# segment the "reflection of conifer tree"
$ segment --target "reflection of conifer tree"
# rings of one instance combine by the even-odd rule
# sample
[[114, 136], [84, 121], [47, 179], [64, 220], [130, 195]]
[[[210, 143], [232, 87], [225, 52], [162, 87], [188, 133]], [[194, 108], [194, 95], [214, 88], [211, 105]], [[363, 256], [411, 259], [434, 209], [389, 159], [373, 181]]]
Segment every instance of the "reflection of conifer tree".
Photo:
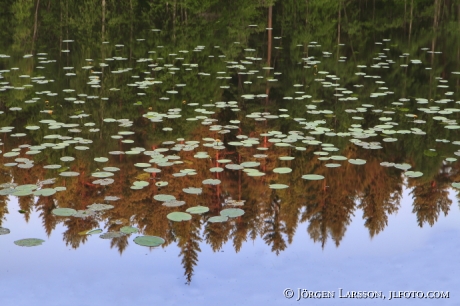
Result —
[[111, 248], [116, 247], [121, 255], [128, 245], [129, 243], [128, 241], [129, 235], [125, 235], [120, 237], [111, 239]]
[[0, 196], [0, 227], [5, 217], [8, 213], [8, 205], [7, 207], [8, 200], [8, 196]]
[[32, 211], [34, 204], [34, 200], [33, 196], [19, 196], [18, 199], [19, 206], [21, 210], [25, 211], [24, 216], [25, 221], [28, 222], [30, 219], [30, 212]]
[[411, 193], [413, 196], [414, 201], [413, 206], [413, 211], [417, 216], [417, 221], [419, 226], [422, 227], [425, 222], [432, 226], [437, 220], [442, 210], [446, 216], [453, 201], [448, 198], [448, 185], [444, 182], [433, 180], [434, 181], [416, 184]]
[[231, 222], [225, 222], [223, 223], [207, 223], [204, 232], [204, 236], [205, 240], [211, 247], [214, 252], [219, 251], [228, 240], [229, 234], [231, 230], [232, 226]]
[[272, 251], [276, 253], [277, 255], [287, 247], [283, 234], [286, 234], [286, 228], [284, 222], [280, 218], [280, 200], [275, 191], [273, 190], [270, 203], [266, 212], [267, 217], [265, 220], [265, 225], [263, 229], [263, 238], [267, 244], [272, 246]]
[[48, 236], [50, 236], [52, 231], [55, 227], [57, 223], [56, 216], [55, 216], [51, 213], [54, 208], [56, 208], [54, 202], [54, 197], [46, 197], [40, 196], [37, 201], [36, 206], [37, 211], [41, 211], [40, 216], [42, 219], [43, 226]]
[[[71, 246], [73, 249], [77, 249], [81, 244], [83, 244], [87, 241], [88, 237], [87, 235], [80, 235], [79, 233], [96, 228], [98, 226], [98, 222], [93, 218], [75, 218], [71, 217], [65, 219], [64, 224], [67, 229], [63, 234], [63, 239], [67, 246]], [[58, 221], [63, 218], [56, 217]]]
[[[354, 200], [352, 196], [346, 193], [343, 193], [341, 189], [334, 186], [335, 182], [330, 180], [331, 187], [329, 188], [321, 187], [320, 191], [317, 192], [317, 197], [310, 199], [307, 203], [307, 209], [302, 218], [303, 219], [308, 218], [311, 220], [307, 230], [311, 237], [315, 242], [320, 241], [323, 248], [329, 235], [330, 234], [335, 243], [338, 247], [346, 231], [346, 226], [349, 225], [355, 206]], [[316, 186], [320, 186], [321, 183], [317, 183]]]
[[365, 220], [365, 225], [368, 229], [371, 237], [381, 232], [388, 225], [388, 215], [398, 211], [402, 191], [402, 187], [399, 175], [394, 175], [390, 177], [386, 174], [385, 168], [380, 167], [380, 171], [374, 174], [371, 182], [365, 187], [361, 196], [361, 202], [358, 207], [363, 210], [363, 217]]
[[176, 237], [178, 240], [178, 245], [181, 250], [179, 256], [182, 256], [182, 264], [185, 270], [184, 274], [186, 277], [187, 283], [190, 284], [193, 274], [194, 268], [198, 262], [198, 252], [202, 252], [201, 251], [199, 244], [202, 240], [200, 237], [201, 219], [200, 217], [193, 217], [191, 221], [185, 222], [177, 222], [172, 225], [174, 228]]

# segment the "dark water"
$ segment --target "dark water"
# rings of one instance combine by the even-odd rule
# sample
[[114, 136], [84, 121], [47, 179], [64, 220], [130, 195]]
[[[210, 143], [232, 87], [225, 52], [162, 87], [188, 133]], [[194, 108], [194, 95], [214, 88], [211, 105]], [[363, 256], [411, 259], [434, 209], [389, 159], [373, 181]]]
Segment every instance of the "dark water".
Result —
[[[121, 1], [118, 7], [109, 0], [104, 8], [89, 1], [84, 5], [68, 1], [55, 6], [37, 2], [22, 14], [14, 4], [10, 8], [11, 17], [2, 17], [4, 43], [0, 49], [0, 151], [0, 226], [11, 232], [0, 236], [2, 271], [0, 287], [2, 305], [44, 305], [213, 304], [272, 305], [306, 303], [313, 305], [369, 305], [369, 299], [350, 298], [349, 291], [372, 291], [372, 302], [405, 305], [456, 305], [460, 302], [457, 277], [460, 231], [458, 202], [459, 156], [459, 36], [453, 3], [444, 1], [439, 9], [416, 1], [415, 16], [409, 21], [410, 6], [406, 3], [405, 15], [394, 15], [395, 25], [379, 26], [386, 17], [378, 8], [369, 27], [371, 6], [347, 7], [313, 1], [308, 8], [291, 2], [276, 3], [272, 10], [259, 4], [217, 9], [217, 3], [202, 11], [150, 5], [148, 1]], [[414, 291], [425, 294], [431, 291], [448, 292], [449, 298], [393, 298], [395, 291]], [[155, 236], [165, 240], [161, 246], [150, 248], [134, 243], [137, 236]], [[191, 220], [178, 222], [169, 214], [203, 206], [205, 213], [184, 215]], [[334, 298], [298, 298], [301, 290], [329, 292]], [[45, 240], [41, 246], [21, 247], [14, 243], [27, 237]], [[60, 208], [71, 208], [87, 215], [57, 216]], [[214, 223], [215, 217], [234, 212], [226, 221]], [[295, 296], [287, 300], [282, 291], [292, 288]], [[331, 26], [320, 22], [316, 18], [335, 18]], [[104, 210], [90, 209], [94, 203], [110, 205]], [[139, 232], [130, 234], [122, 233], [128, 226]], [[163, 194], [182, 202], [165, 202]], [[106, 232], [118, 237], [102, 240]], [[87, 233], [98, 228], [102, 232], [92, 235]], [[40, 11], [34, 23], [36, 3]], [[108, 19], [100, 21], [105, 9]]]

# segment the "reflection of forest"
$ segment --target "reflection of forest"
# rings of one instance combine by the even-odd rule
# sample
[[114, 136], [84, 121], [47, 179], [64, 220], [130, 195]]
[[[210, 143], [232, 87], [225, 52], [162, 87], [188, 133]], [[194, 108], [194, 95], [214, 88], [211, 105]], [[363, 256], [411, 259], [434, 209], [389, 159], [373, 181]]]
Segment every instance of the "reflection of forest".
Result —
[[[19, 205], [27, 222], [31, 210], [38, 210], [49, 235], [60, 221], [65, 224], [64, 242], [76, 249], [89, 238], [78, 233], [102, 226], [108, 231], [116, 231], [126, 225], [137, 226], [142, 234], [164, 237], [166, 245], [176, 242], [179, 246], [187, 280], [191, 280], [203, 239], [217, 252], [230, 240], [238, 253], [246, 240], [261, 237], [277, 254], [291, 244], [299, 222], [307, 222], [310, 237], [324, 246], [329, 237], [338, 247], [354, 214], [362, 213], [371, 237], [384, 230], [388, 222], [388, 215], [397, 212], [405, 183], [402, 170], [381, 166], [380, 162], [408, 163], [425, 174], [420, 178], [408, 180], [406, 186], [412, 188], [413, 208], [420, 226], [434, 224], [441, 213], [447, 214], [452, 203], [447, 196], [451, 183], [459, 180], [459, 165], [445, 162], [456, 150], [454, 145], [439, 140], [456, 140], [458, 132], [446, 129], [428, 113], [419, 113], [415, 97], [427, 98], [432, 108], [449, 90], [458, 91], [459, 81], [447, 79], [450, 89], [439, 87], [438, 81], [450, 77], [452, 70], [458, 70], [460, 51], [458, 30], [460, 6], [453, 1], [331, 1], [251, 1], [241, 4], [225, 1], [200, 1], [200, 8], [192, 1], [111, 1], [93, 1], [24, 1], [0, 1], [10, 10], [11, 16], [0, 18], [1, 53], [12, 55], [0, 61], [0, 70], [18, 66], [19, 70], [3, 71], [3, 80], [16, 87], [33, 82], [23, 74], [55, 81], [20, 90], [6, 88], [0, 94], [0, 127], [14, 126], [14, 133], [27, 133], [23, 138], [2, 132], [3, 152], [9, 152], [21, 145], [64, 142], [70, 139], [44, 139], [45, 135], [53, 134], [90, 139], [89, 151], [77, 151], [70, 145], [58, 150], [47, 148], [44, 154], [26, 155], [28, 148], [22, 147], [20, 155], [12, 158], [1, 157], [0, 183], [35, 184], [56, 177], [55, 186], [65, 186], [66, 190], [49, 197], [19, 196]], [[427, 135], [397, 135], [398, 142], [381, 142], [381, 135], [363, 141], [377, 141], [383, 148], [375, 150], [356, 145], [346, 137], [311, 135], [338, 148], [336, 155], [367, 160], [360, 166], [341, 161], [338, 168], [328, 168], [317, 153], [322, 145], [307, 145], [299, 140], [291, 147], [278, 147], [259, 134], [277, 130], [286, 135], [303, 127], [289, 118], [261, 121], [245, 117], [252, 112], [280, 113], [279, 109], [286, 108], [290, 117], [324, 121], [326, 128], [336, 133], [349, 131], [355, 115], [344, 111], [362, 104], [371, 104], [392, 116], [400, 130], [422, 129]], [[165, 146], [161, 142], [181, 138], [198, 141], [207, 136], [228, 143], [239, 135], [257, 138], [268, 151], [259, 151], [256, 147], [228, 146], [222, 150], [202, 146], [194, 151], [176, 153], [184, 163], [160, 169], [162, 173], [147, 175], [133, 163], [150, 161], [146, 155], [108, 155], [109, 151], [127, 151], [134, 146], [150, 150]], [[214, 113], [207, 114], [221, 130], [232, 120], [240, 120], [239, 127], [222, 134], [199, 121], [183, 120], [198, 115], [189, 104], [236, 100], [241, 111], [205, 106]], [[105, 203], [105, 196], [119, 196], [114, 209], [86, 218], [57, 218], [50, 213], [57, 206], [81, 210], [93, 203]], [[250, 177], [238, 169], [211, 174], [209, 168], [218, 166], [217, 159], [228, 158], [237, 163], [256, 159], [253, 155], [267, 152], [268, 157], [257, 159], [265, 176]], [[383, 85], [356, 75], [358, 64], [370, 65], [390, 59], [394, 61], [389, 69], [374, 69], [394, 95], [369, 99], [371, 93], [379, 91]], [[345, 102], [318, 81], [318, 69], [339, 76], [340, 86], [353, 91], [359, 101]], [[244, 200], [244, 215], [225, 223], [205, 223], [209, 217], [218, 215], [229, 199]], [[209, 213], [186, 222], [171, 223], [165, 215], [200, 204], [209, 207]], [[93, 184], [92, 171], [106, 166], [117, 166], [113, 184], [105, 186]], [[44, 165], [59, 164], [61, 156], [74, 156], [77, 160], [64, 164], [81, 175], [77, 178], [64, 178], [55, 170], [42, 169]], [[299, 96], [298, 91], [312, 96], [319, 110], [333, 110], [334, 116], [306, 111], [305, 104], [312, 101], [282, 100], [288, 96]], [[174, 109], [181, 109], [182, 119], [153, 122], [141, 116], [150, 111], [175, 113]], [[187, 203], [183, 207], [169, 208], [152, 199], [157, 193], [171, 194]], [[52, 131], [38, 122], [44, 119], [76, 123], [82, 131], [76, 134], [67, 127]], [[280, 81], [270, 82], [234, 64], [250, 61], [249, 69], [260, 70], [268, 63], [281, 73], [279, 77], [269, 70], [261, 74]], [[203, 179], [219, 178], [223, 182], [216, 186], [203, 186], [203, 193], [197, 196], [183, 193], [184, 187], [200, 187]], [[362, 129], [379, 125], [379, 112], [360, 113]], [[34, 167], [27, 169], [4, 166], [16, 158], [34, 159]], [[412, 53], [432, 68], [398, 66], [409, 62], [404, 52]], [[163, 83], [141, 88], [125, 86], [147, 76]], [[133, 130], [132, 144], [111, 138], [121, 130]], [[122, 253], [129, 243], [128, 236], [112, 239], [112, 246]], [[8, 217], [7, 196], [0, 196], [0, 221]], [[319, 68], [300, 65], [309, 55], [320, 59]], [[172, 174], [187, 168], [195, 168], [197, 175], [174, 178]], [[129, 189], [137, 177], [151, 184], [142, 190]], [[309, 173], [321, 174], [327, 179], [319, 181], [301, 180], [301, 176]], [[83, 97], [85, 104], [76, 104], [65, 98], [85, 94], [98, 98]], [[134, 124], [105, 123], [104, 118], [130, 119]], [[166, 91], [178, 88], [176, 84], [187, 84], [175, 95], [163, 100]], [[273, 174], [274, 167], [291, 167], [291, 174]], [[288, 189], [272, 190], [267, 187], [274, 182], [289, 185]], [[267, 16], [273, 24], [273, 37], [265, 34]], [[196, 150], [209, 152], [210, 159], [195, 159]], [[270, 94], [253, 100], [242, 99], [242, 94]], [[109, 161], [101, 166], [92, 159], [101, 156], [109, 156]], [[418, 126], [408, 114], [416, 114], [427, 124]], [[388, 103], [392, 102], [404, 98], [412, 99], [402, 107]], [[76, 76], [67, 76], [63, 67], [75, 67]], [[452, 50], [441, 55], [419, 50], [426, 47], [433, 51]], [[49, 53], [33, 58], [21, 58], [25, 53]], [[166, 187], [156, 187], [154, 182], [161, 179], [170, 182]], [[27, 131], [25, 125], [41, 125], [41, 130]], [[382, 46], [374, 43], [389, 37], [393, 39]], [[308, 46], [314, 39], [322, 44], [321, 48]], [[101, 68], [100, 63], [111, 57], [110, 66]], [[59, 93], [53, 97], [39, 92], [46, 90]], [[452, 113], [443, 115], [455, 121], [459, 115]], [[294, 156], [295, 160], [281, 161], [280, 156]], [[198, 68], [184, 69], [184, 64], [198, 64]], [[428, 149], [436, 149], [437, 156], [429, 156]], [[75, 93], [61, 93], [66, 88], [75, 89]], [[337, 62], [340, 56], [348, 57], [347, 62]], [[128, 69], [126, 73], [111, 73], [118, 69]], [[324, 57], [323, 51], [331, 51], [332, 57]], [[162, 32], [151, 32], [151, 28], [163, 28]], [[22, 111], [10, 111], [10, 107], [21, 107]], [[24, 103], [38, 97], [38, 103]], [[172, 132], [163, 131], [164, 126], [173, 128]], [[296, 146], [306, 147], [305, 151], [295, 150]], [[311, 132], [306, 128], [302, 135], [309, 136]], [[170, 67], [179, 67], [180, 71], [173, 72]], [[206, 46], [197, 53], [197, 45]], [[101, 39], [114, 43], [101, 44]], [[123, 41], [127, 46], [114, 46]], [[387, 23], [389, 13], [393, 23]], [[337, 49], [337, 43], [347, 45]], [[273, 2], [273, 10], [266, 9]]]

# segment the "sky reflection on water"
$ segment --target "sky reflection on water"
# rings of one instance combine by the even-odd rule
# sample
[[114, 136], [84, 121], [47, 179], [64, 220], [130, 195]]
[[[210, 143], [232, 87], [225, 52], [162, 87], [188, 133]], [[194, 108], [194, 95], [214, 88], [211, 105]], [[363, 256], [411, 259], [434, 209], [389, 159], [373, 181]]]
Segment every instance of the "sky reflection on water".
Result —
[[[412, 201], [406, 189], [398, 215], [389, 215], [389, 227], [371, 240], [359, 214], [354, 217], [339, 248], [330, 243], [326, 244], [324, 250], [310, 239], [306, 231], [306, 223], [301, 224], [291, 245], [277, 257], [259, 237], [253, 242], [246, 242], [237, 256], [231, 243], [227, 243], [221, 252], [214, 253], [208, 244], [202, 243], [193, 283], [185, 285], [179, 254], [179, 248], [173, 244], [164, 249], [160, 248], [150, 251], [146, 248], [135, 245], [130, 237], [130, 245], [121, 256], [116, 250], [111, 250], [109, 241], [103, 241], [96, 236], [92, 237], [75, 251], [62, 244], [61, 233], [65, 230], [61, 223], [42, 246], [32, 248], [12, 247], [14, 241], [28, 236], [40, 238], [46, 237], [36, 212], [31, 215], [30, 223], [26, 224], [17, 210], [18, 206], [14, 201], [10, 203], [10, 214], [4, 226], [17, 229], [0, 239], [2, 268], [2, 274], [0, 290], [2, 305], [149, 305], [156, 303], [163, 305], [211, 305], [217, 303], [224, 305], [289, 305], [299, 303], [314, 305], [368, 305], [370, 300], [338, 299], [338, 289], [382, 291], [388, 297], [388, 290], [411, 290], [424, 291], [435, 290], [450, 291], [450, 298], [434, 300], [422, 299], [401, 299], [381, 302], [400, 305], [458, 305], [460, 282], [453, 273], [459, 267], [457, 255], [460, 250], [458, 239], [460, 230], [458, 205], [454, 204], [447, 217], [441, 216], [433, 227], [418, 228], [412, 209]], [[336, 291], [336, 299], [308, 300], [296, 301], [298, 289]], [[296, 296], [290, 300], [283, 298], [284, 288], [293, 288]], [[455, 199], [452, 192], [450, 198]]]

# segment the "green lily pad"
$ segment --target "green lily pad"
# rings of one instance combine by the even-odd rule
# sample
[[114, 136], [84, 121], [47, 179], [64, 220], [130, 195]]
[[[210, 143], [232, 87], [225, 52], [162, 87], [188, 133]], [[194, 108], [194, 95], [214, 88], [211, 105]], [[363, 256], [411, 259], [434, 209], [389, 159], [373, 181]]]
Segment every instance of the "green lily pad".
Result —
[[77, 213], [78, 212], [74, 209], [68, 208], [57, 208], [52, 210], [52, 214], [57, 215], [55, 216], [59, 216], [66, 217], [71, 216]]
[[282, 184], [270, 184], [269, 187], [271, 189], [285, 189], [289, 187], [288, 185]]
[[422, 172], [418, 171], [406, 171], [404, 174], [408, 177], [413, 178], [420, 177], [424, 174]]
[[228, 217], [226, 216], [213, 216], [208, 219], [208, 222], [215, 223], [219, 223], [228, 221]]
[[104, 157], [98, 157], [93, 159], [97, 162], [107, 162], [108, 160], [108, 158]]
[[244, 214], [244, 210], [237, 208], [228, 208], [230, 209], [225, 209], [220, 212], [220, 215], [226, 217], [233, 218], [241, 216]]
[[247, 162], [244, 162], [239, 165], [243, 167], [246, 168], [250, 168], [259, 166], [261, 164], [258, 162], [251, 161]]
[[306, 174], [308, 175], [304, 175], [300, 178], [304, 179], [309, 180], [321, 180], [325, 178], [324, 176], [315, 174]]
[[152, 247], [156, 247], [161, 245], [166, 242], [165, 241], [163, 238], [155, 236], [137, 236], [133, 241], [137, 244], [143, 246]]
[[12, 195], [17, 196], [27, 196], [33, 194], [33, 191], [29, 189], [24, 189], [26, 190], [18, 190], [12, 193]]
[[113, 231], [115, 232], [108, 232], [101, 235], [99, 237], [103, 239], [108, 239], [119, 238], [125, 236], [125, 233], [119, 232]]
[[16, 245], [21, 246], [27, 247], [38, 246], [45, 242], [44, 240], [35, 238], [26, 238], [28, 239], [23, 239], [15, 241], [14, 242]]
[[218, 179], [204, 179], [202, 183], [206, 185], [206, 184], [213, 185], [217, 185], [221, 183], [222, 182]]
[[190, 214], [182, 212], [172, 212], [167, 215], [167, 218], [172, 221], [178, 222], [191, 220], [192, 216]]
[[348, 159], [348, 162], [355, 165], [362, 165], [366, 164], [366, 160], [360, 159]]
[[136, 227], [125, 226], [121, 228], [120, 231], [121, 232], [126, 234], [130, 234], [139, 232], [139, 229], [135, 228]]
[[153, 197], [155, 200], [163, 202], [175, 200], [176, 199], [175, 196], [163, 194], [158, 194]]
[[145, 181], [135, 181], [134, 183], [133, 181], [133, 186], [136, 186], [145, 187], [149, 185], [149, 183]]
[[158, 187], [163, 187], [168, 185], [168, 182], [164, 181], [159, 181], [154, 184]]
[[69, 171], [65, 171], [58, 174], [61, 176], [68, 177], [72, 177], [79, 176], [80, 174], [79, 172]]
[[56, 190], [53, 188], [44, 188], [46, 189], [42, 189], [34, 191], [34, 195], [37, 196], [50, 196], [56, 193]]
[[403, 170], [407, 170], [411, 168], [412, 167], [411, 165], [406, 163], [401, 163], [403, 164], [395, 164], [394, 166], [395, 168]]
[[5, 235], [10, 233], [10, 230], [6, 228], [0, 227], [0, 235]]
[[201, 194], [202, 192], [202, 188], [190, 187], [186, 188], [183, 188], [183, 190], [185, 193], [192, 194]]
[[184, 205], [186, 203], [185, 201], [181, 201], [177, 200], [173, 199], [175, 200], [170, 200], [163, 202], [163, 204], [161, 205], [168, 207], [176, 207]]
[[104, 172], [96, 172], [92, 173], [92, 177], [103, 178], [114, 176], [114, 173], [106, 171]]
[[220, 172], [224, 171], [224, 169], [220, 167], [213, 167], [209, 169], [211, 173], [212, 172]]
[[455, 182], [451, 184], [452, 186], [453, 187], [459, 189], [460, 189], [460, 182]]
[[209, 211], [209, 208], [204, 206], [195, 206], [187, 209], [186, 212], [190, 213], [191, 214], [201, 214], [205, 213]]
[[108, 210], [114, 208], [114, 206], [109, 204], [105, 204], [95, 203], [90, 205], [89, 205], [86, 207], [90, 210], [95, 211], [101, 211]]
[[101, 229], [94, 229], [96, 230], [91, 230], [87, 232], [87, 235], [93, 235], [102, 233], [103, 230]]
[[291, 173], [292, 171], [292, 169], [287, 167], [280, 167], [278, 168], [274, 168], [273, 171], [274, 173], [283, 174]]

